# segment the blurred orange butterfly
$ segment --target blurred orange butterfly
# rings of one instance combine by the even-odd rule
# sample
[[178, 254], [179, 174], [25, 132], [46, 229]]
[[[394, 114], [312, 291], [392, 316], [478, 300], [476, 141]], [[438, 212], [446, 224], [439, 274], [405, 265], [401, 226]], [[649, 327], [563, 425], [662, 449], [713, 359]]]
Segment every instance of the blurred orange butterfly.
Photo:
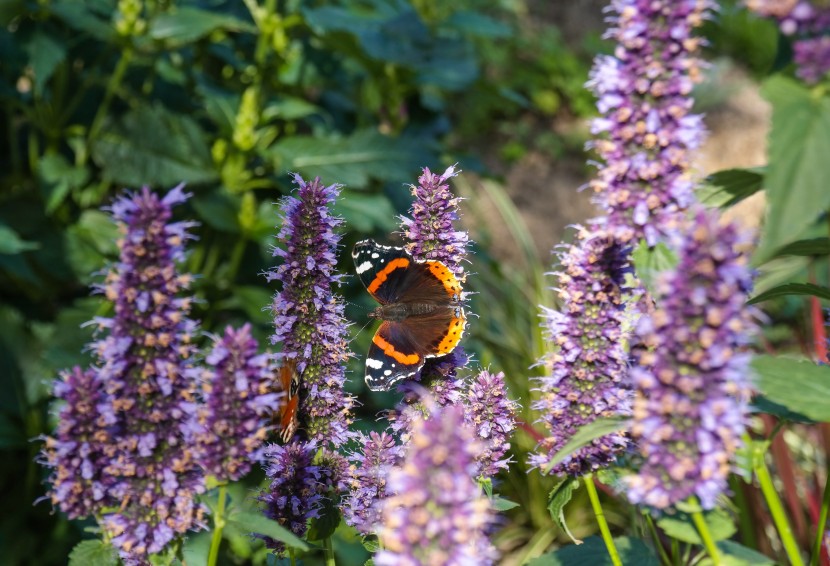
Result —
[[282, 409], [280, 420], [280, 426], [281, 430], [280, 437], [284, 444], [289, 442], [296, 432], [299, 426], [298, 419], [300, 376], [296, 369], [296, 362], [287, 358], [279, 369], [279, 381], [283, 390], [286, 394], [286, 399]]

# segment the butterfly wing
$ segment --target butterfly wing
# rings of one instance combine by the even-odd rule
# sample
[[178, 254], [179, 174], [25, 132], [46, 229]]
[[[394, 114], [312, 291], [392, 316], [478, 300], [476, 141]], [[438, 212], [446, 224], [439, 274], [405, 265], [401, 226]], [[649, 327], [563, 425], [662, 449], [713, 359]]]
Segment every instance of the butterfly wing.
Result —
[[298, 414], [299, 398], [300, 378], [296, 368], [296, 364], [294, 360], [285, 360], [279, 371], [279, 379], [283, 390], [286, 394], [286, 400], [282, 410], [280, 421], [281, 432], [280, 437], [283, 443], [288, 443], [298, 429]]
[[352, 253], [355, 265], [356, 272], [369, 293], [381, 304], [396, 303], [407, 286], [408, 272], [410, 267], [417, 264], [403, 248], [379, 245], [374, 240], [364, 240], [355, 244]]

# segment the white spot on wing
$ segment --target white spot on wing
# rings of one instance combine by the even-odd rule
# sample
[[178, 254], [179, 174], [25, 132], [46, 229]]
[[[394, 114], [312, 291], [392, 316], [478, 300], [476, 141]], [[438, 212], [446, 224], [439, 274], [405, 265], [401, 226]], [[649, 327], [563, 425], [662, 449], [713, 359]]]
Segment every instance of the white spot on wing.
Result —
[[371, 256], [374, 259], [376, 259], [380, 257], [378, 253], [372, 253]]
[[357, 274], [361, 274], [368, 270], [372, 268], [373, 264], [368, 261], [366, 261], [355, 267], [357, 268], [356, 269]]
[[366, 363], [367, 367], [374, 369], [379, 369], [383, 367], [383, 362], [379, 360], [376, 360], [371, 358], [367, 358]]
[[388, 369], [384, 371], [384, 375], [387, 376], [392, 374], [392, 370]]

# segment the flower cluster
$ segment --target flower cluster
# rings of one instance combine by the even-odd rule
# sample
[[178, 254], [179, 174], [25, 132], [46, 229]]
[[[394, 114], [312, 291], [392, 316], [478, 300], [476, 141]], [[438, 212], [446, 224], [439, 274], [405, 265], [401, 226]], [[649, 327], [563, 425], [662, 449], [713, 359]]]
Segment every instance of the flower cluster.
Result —
[[347, 324], [344, 317], [343, 303], [333, 292], [333, 286], [340, 283], [341, 276], [336, 273], [336, 254], [340, 236], [334, 231], [343, 221], [332, 215], [331, 209], [339, 191], [339, 185], [324, 186], [318, 178], [308, 184], [298, 174], [294, 179], [298, 187], [296, 197], [287, 197], [282, 204], [283, 225], [278, 236], [284, 247], [276, 247], [273, 253], [284, 261], [267, 275], [268, 279], [281, 281], [282, 289], [275, 297], [272, 308], [275, 318], [275, 332], [271, 341], [282, 346], [282, 354], [295, 361], [297, 370], [301, 374], [300, 409], [302, 422], [309, 437], [324, 445], [340, 446], [350, 439], [349, 427], [354, 399], [344, 392], [345, 376], [345, 363], [349, 357]]
[[177, 273], [176, 262], [184, 259], [184, 243], [190, 223], [171, 221], [173, 205], [185, 201], [187, 196], [179, 185], [161, 198], [146, 188], [118, 199], [111, 205], [112, 215], [125, 235], [118, 243], [120, 250], [119, 261], [109, 273], [100, 289], [114, 305], [114, 318], [94, 320], [106, 334], [92, 346], [98, 362], [97, 380], [106, 386], [106, 400], [97, 410], [112, 416], [113, 451], [104, 471], [114, 481], [109, 491], [119, 508], [103, 516], [103, 528], [124, 557], [139, 557], [161, 551], [171, 540], [191, 529], [200, 527], [202, 511], [194, 496], [204, 489], [203, 477], [192, 447], [185, 442], [191, 432], [195, 384], [192, 360], [194, 349], [191, 339], [198, 325], [187, 317], [192, 299], [181, 296], [188, 288], [191, 277]]
[[739, 445], [745, 428], [749, 388], [748, 378], [750, 354], [742, 351], [754, 334], [753, 312], [744, 305], [753, 282], [746, 259], [736, 248], [745, 243], [734, 225], [719, 226], [716, 214], [697, 212], [675, 270], [662, 275], [656, 292], [657, 307], [652, 316], [641, 319], [638, 332], [646, 347], [637, 352], [638, 366], [631, 370], [637, 394], [634, 404], [634, 434], [645, 462], [638, 474], [628, 478], [628, 495], [632, 502], [663, 508], [695, 495], [705, 509], [712, 508], [725, 488], [731, 459]]
[[[599, 418], [631, 414], [631, 392], [627, 377], [627, 354], [623, 346], [623, 331], [626, 315], [623, 294], [626, 274], [630, 272], [628, 249], [608, 234], [593, 227], [580, 231], [576, 242], [560, 255], [561, 267], [558, 294], [562, 302], [562, 313], [545, 309], [547, 333], [554, 350], [540, 361], [551, 374], [538, 378], [541, 397], [532, 407], [541, 413], [551, 434], [530, 458], [532, 465], [544, 467], [555, 453], [583, 426]], [[576, 475], [592, 472], [611, 463], [629, 441], [621, 434], [615, 433], [597, 439], [576, 451], [552, 469], [552, 473]]]
[[612, 0], [611, 6], [613, 26], [607, 34], [617, 42], [614, 56], [598, 56], [589, 83], [598, 98], [597, 106], [601, 116], [592, 122], [592, 133], [598, 137], [591, 143], [604, 162], [590, 185], [597, 194], [596, 200], [606, 216], [610, 234], [624, 242], [644, 238], [650, 245], [675, 231], [684, 211], [693, 201], [693, 185], [688, 178], [690, 151], [700, 145], [705, 131], [701, 117], [691, 113], [693, 101], [689, 95], [700, 74], [700, 62], [694, 55], [702, 40], [692, 36], [693, 29], [702, 23], [714, 5], [710, 0]]
[[350, 491], [342, 505], [344, 520], [363, 534], [374, 532], [379, 523], [380, 517], [379, 502], [387, 496], [387, 477], [393, 465], [398, 463], [402, 455], [402, 447], [396, 443], [394, 436], [386, 432], [371, 432], [363, 437], [360, 443], [362, 450], [353, 454], [351, 458], [354, 462], [350, 474]]
[[40, 462], [54, 469], [48, 481], [52, 487], [47, 495], [53, 503], [71, 519], [81, 518], [98, 513], [105, 507], [113, 504], [108, 492], [113, 479], [101, 473], [111, 458], [114, 446], [108, 429], [115, 421], [110, 405], [106, 401], [103, 385], [98, 379], [96, 372], [75, 367], [70, 371], [64, 372], [54, 386], [54, 396], [65, 403], [58, 415], [58, 425], [54, 437], [46, 438], [46, 445]]
[[257, 355], [257, 342], [251, 335], [250, 324], [237, 330], [229, 326], [221, 338], [217, 338], [212, 350], [205, 359], [207, 366], [202, 377], [202, 389], [204, 400], [198, 411], [198, 430], [195, 439], [199, 452], [199, 461], [205, 471], [222, 481], [235, 481], [248, 473], [257, 452], [265, 441], [268, 431], [266, 417], [278, 409], [281, 395], [270, 391], [272, 379], [271, 356], [265, 354]]
[[[392, 468], [388, 478], [389, 496], [381, 504], [381, 526], [378, 533], [382, 548], [373, 559], [378, 566], [437, 564], [457, 565], [468, 564], [491, 564], [495, 559], [495, 551], [485, 534], [492, 521], [490, 503], [473, 479], [477, 468], [476, 457], [480, 448], [472, 428], [465, 422], [462, 409], [457, 406], [433, 406], [429, 418], [413, 421], [411, 438], [400, 466]], [[423, 402], [429, 404], [428, 396]]]
[[494, 476], [500, 470], [507, 470], [510, 457], [506, 457], [510, 447], [510, 438], [515, 428], [515, 415], [517, 403], [508, 397], [502, 372], [494, 374], [484, 369], [472, 381], [467, 392], [465, 418], [472, 424], [482, 449], [476, 456], [476, 461], [479, 467], [478, 475], [487, 478]]
[[797, 70], [796, 75], [807, 83], [817, 83], [830, 72], [830, 37], [826, 34], [830, 26], [830, 7], [826, 2], [820, 3], [807, 0], [746, 0], [746, 4], [749, 9], [761, 15], [773, 18], [778, 21], [782, 33], [793, 38], [793, 55]]

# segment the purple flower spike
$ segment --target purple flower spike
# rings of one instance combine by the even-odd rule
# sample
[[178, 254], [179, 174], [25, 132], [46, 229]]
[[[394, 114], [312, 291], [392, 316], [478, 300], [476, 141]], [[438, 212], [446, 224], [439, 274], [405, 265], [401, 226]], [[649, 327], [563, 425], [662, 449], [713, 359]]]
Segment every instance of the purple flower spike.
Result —
[[490, 565], [496, 560], [496, 552], [487, 539], [486, 533], [493, 519], [489, 501], [473, 479], [478, 467], [476, 459], [480, 446], [470, 425], [465, 422], [462, 409], [458, 406], [436, 407], [431, 408], [430, 419], [413, 421], [412, 435], [401, 465], [392, 469], [388, 479], [389, 496], [382, 503], [382, 519], [378, 534], [383, 549], [374, 556], [376, 566], [423, 565], [441, 564], [450, 565]]
[[104, 507], [114, 504], [107, 491], [113, 480], [102, 473], [112, 455], [113, 446], [108, 429], [113, 423], [113, 415], [105, 400], [103, 385], [94, 370], [75, 367], [70, 371], [64, 372], [54, 386], [54, 396], [66, 403], [59, 412], [55, 436], [47, 438], [40, 462], [54, 470], [49, 479], [52, 488], [47, 495], [55, 505], [71, 519], [81, 518], [99, 513]]
[[733, 225], [719, 226], [716, 213], [697, 212], [675, 269], [660, 278], [655, 298], [657, 306], [653, 315], [641, 319], [637, 332], [646, 346], [637, 353], [638, 366], [631, 370], [636, 391], [633, 432], [645, 461], [638, 474], [627, 478], [629, 500], [658, 508], [665, 508], [695, 495], [705, 509], [714, 507], [718, 497], [726, 489], [731, 460], [740, 444], [745, 428], [750, 385], [749, 353], [744, 349], [755, 333], [754, 312], [745, 305], [752, 283], [752, 275], [744, 255], [735, 249], [747, 243]]
[[191, 300], [184, 295], [192, 278], [177, 272], [176, 263], [185, 257], [183, 243], [192, 236], [186, 232], [191, 223], [171, 223], [172, 206], [187, 199], [180, 185], [161, 198], [147, 188], [117, 199], [110, 210], [125, 235], [119, 242], [120, 258], [99, 289], [114, 303], [114, 318], [95, 320], [107, 333], [92, 346], [100, 366], [97, 379], [106, 386], [108, 412], [113, 416], [112, 437], [117, 444], [105, 471], [115, 482], [109, 493], [115, 498], [118, 510], [103, 515], [103, 528], [124, 558], [142, 560], [146, 555], [159, 552], [176, 537], [201, 526], [202, 509], [194, 496], [204, 490], [204, 480], [191, 446], [187, 442], [193, 427], [192, 411], [195, 389], [192, 338], [198, 325], [188, 318]]
[[330, 211], [339, 192], [339, 185], [324, 186], [318, 178], [307, 184], [298, 174], [294, 178], [298, 188], [296, 197], [287, 197], [282, 204], [283, 226], [278, 236], [284, 247], [274, 249], [274, 255], [283, 258], [283, 263], [267, 275], [269, 280], [276, 279], [282, 283], [282, 290], [276, 295], [272, 306], [276, 329], [271, 342], [282, 345], [283, 355], [296, 361], [296, 367], [301, 376], [300, 417], [308, 435], [322, 446], [340, 446], [352, 438], [349, 429], [354, 398], [344, 392], [345, 376], [345, 363], [349, 357], [347, 325], [342, 301], [333, 291], [334, 285], [339, 284], [342, 276], [336, 273], [336, 255], [340, 237], [334, 230], [343, 222]]
[[269, 431], [266, 418], [279, 409], [280, 395], [268, 391], [272, 381], [271, 355], [257, 355], [257, 342], [251, 335], [249, 324], [237, 330], [228, 326], [222, 338], [217, 338], [211, 353], [207, 356], [202, 388], [205, 403], [199, 408], [199, 430], [195, 438], [200, 452], [199, 461], [206, 473], [213, 475], [221, 481], [235, 481], [247, 474]]
[[684, 211], [693, 201], [693, 186], [688, 177], [690, 152], [702, 143], [704, 128], [701, 117], [690, 112], [694, 101], [689, 95], [695, 82], [699, 80], [701, 63], [694, 55], [702, 41], [691, 34], [707, 17], [716, 3], [706, 0], [613, 0], [610, 5], [612, 26], [606, 35], [616, 40], [617, 46], [613, 56], [597, 57], [588, 85], [598, 97], [597, 105], [601, 116], [593, 121], [592, 132], [597, 136], [591, 145], [603, 159], [597, 177], [589, 184], [597, 194], [596, 201], [604, 211], [611, 234], [624, 243], [643, 238], [651, 245], [674, 232], [682, 221]]
[[[624, 323], [627, 317], [623, 302], [624, 278], [630, 271], [629, 250], [607, 234], [594, 227], [580, 231], [576, 242], [561, 255], [558, 294], [562, 302], [562, 312], [547, 310], [544, 314], [548, 338], [553, 346], [553, 352], [539, 361], [551, 374], [538, 379], [541, 398], [532, 405], [540, 413], [551, 434], [530, 458], [531, 464], [544, 469], [554, 454], [566, 444], [579, 428], [602, 417], [629, 415], [631, 408], [631, 388], [628, 380], [627, 353], [624, 347]], [[552, 468], [552, 473], [578, 476], [608, 466], [628, 444], [627, 437], [617, 433], [599, 438], [568, 456], [564, 461]]]
[[387, 495], [387, 477], [391, 467], [399, 461], [402, 455], [402, 447], [396, 444], [394, 437], [385, 432], [379, 433], [373, 431], [363, 437], [361, 444], [362, 452], [355, 452], [351, 458], [354, 462], [350, 476], [350, 491], [342, 505], [344, 518], [348, 524], [353, 526], [362, 534], [374, 533], [380, 522], [380, 504]]
[[473, 380], [467, 394], [467, 418], [471, 423], [482, 446], [482, 450], [476, 457], [479, 467], [479, 475], [488, 478], [493, 476], [500, 470], [507, 470], [510, 459], [506, 455], [510, 447], [510, 438], [515, 427], [515, 415], [517, 404], [508, 398], [503, 373], [493, 374], [483, 369]]
[[462, 264], [466, 258], [468, 243], [467, 231], [456, 230], [454, 224], [459, 218], [458, 206], [460, 198], [453, 196], [447, 181], [458, 174], [453, 165], [440, 175], [433, 174], [428, 168], [423, 168], [423, 173], [418, 180], [420, 185], [411, 187], [414, 199], [410, 213], [412, 218], [401, 217], [404, 238], [410, 242], [405, 247], [414, 258], [420, 260], [437, 260], [445, 264], [462, 283], [466, 279]]

